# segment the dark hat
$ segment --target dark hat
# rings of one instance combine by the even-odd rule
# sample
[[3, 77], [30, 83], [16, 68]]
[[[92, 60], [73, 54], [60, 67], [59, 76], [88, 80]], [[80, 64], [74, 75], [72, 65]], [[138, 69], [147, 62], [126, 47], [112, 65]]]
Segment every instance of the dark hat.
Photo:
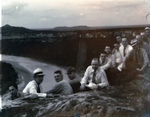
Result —
[[34, 70], [33, 74], [35, 75], [39, 75], [42, 76], [40, 75], [44, 76], [45, 75], [42, 70], [41, 68], [38, 68]]
[[73, 67], [68, 67], [67, 70], [67, 74], [69, 74], [73, 72], [75, 72], [75, 68]]

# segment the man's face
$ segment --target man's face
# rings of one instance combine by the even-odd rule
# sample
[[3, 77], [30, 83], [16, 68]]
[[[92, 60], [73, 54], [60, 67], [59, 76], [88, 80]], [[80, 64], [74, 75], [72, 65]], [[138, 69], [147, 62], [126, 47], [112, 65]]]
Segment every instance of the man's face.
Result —
[[125, 48], [126, 47], [128, 43], [127, 44], [127, 39], [126, 38], [122, 38], [122, 44]]
[[142, 40], [146, 39], [145, 38], [145, 33], [143, 33], [140, 35]]
[[58, 73], [54, 73], [54, 78], [56, 82], [59, 82], [63, 80], [63, 78], [62, 74]]
[[136, 32], [133, 32], [132, 35], [134, 38], [136, 36]]
[[98, 60], [92, 60], [91, 65], [93, 69], [97, 69], [98, 67]]
[[11, 86], [10, 85], [9, 90], [11, 93], [12, 94], [16, 94], [17, 93], [17, 89], [13, 86]]
[[105, 51], [107, 54], [111, 53], [111, 48], [110, 47], [106, 47], [105, 50]]
[[136, 38], [137, 42], [140, 43], [142, 42], [141, 36], [137, 35]]
[[107, 54], [101, 53], [100, 57], [102, 61], [105, 61], [106, 55]]
[[121, 41], [121, 37], [119, 35], [117, 38], [116, 36], [116, 40], [119, 44]]
[[150, 30], [145, 30], [145, 36], [148, 37], [150, 36]]
[[118, 44], [114, 44], [114, 48], [117, 49], [119, 49], [119, 45]]
[[76, 75], [75, 72], [69, 72], [71, 73], [67, 73], [69, 79], [71, 80], [75, 79]]
[[44, 75], [36, 75], [35, 78], [34, 78], [37, 83], [37, 84], [41, 84], [43, 81]]

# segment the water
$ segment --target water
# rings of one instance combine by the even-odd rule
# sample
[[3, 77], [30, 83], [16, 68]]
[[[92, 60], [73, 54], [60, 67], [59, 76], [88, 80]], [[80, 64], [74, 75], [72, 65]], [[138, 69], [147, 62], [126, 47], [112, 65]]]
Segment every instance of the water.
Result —
[[42, 84], [41, 84], [43, 88], [44, 93], [46, 91], [47, 91], [53, 87], [56, 83], [54, 79], [53, 72], [54, 74], [54, 71], [58, 70], [62, 70], [63, 74], [65, 80], [68, 80], [67, 73], [66, 75], [66, 71], [63, 67], [59, 67], [59, 66], [46, 63], [37, 61], [35, 60], [30, 59], [30, 58], [15, 56], [2, 55], [2, 61], [4, 61], [8, 63], [12, 64], [18, 74], [19, 79], [18, 82], [18, 86], [20, 93], [26, 85], [31, 79], [32, 81], [33, 75], [33, 71], [37, 68], [41, 68], [45, 74], [45, 76]]

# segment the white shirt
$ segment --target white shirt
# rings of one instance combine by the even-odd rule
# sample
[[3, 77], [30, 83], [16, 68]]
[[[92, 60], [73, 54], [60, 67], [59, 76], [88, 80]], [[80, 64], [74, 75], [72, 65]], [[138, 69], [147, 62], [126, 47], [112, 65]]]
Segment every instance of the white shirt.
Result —
[[122, 56], [120, 52], [120, 51], [115, 50], [114, 53], [115, 62], [117, 63], [121, 63], [122, 61]]
[[[33, 80], [29, 82], [26, 86], [23, 91], [23, 93], [32, 94], [37, 94], [39, 98], [40, 97], [45, 97], [48, 95], [45, 93], [37, 93], [37, 89], [38, 85], [35, 80]], [[41, 85], [39, 85], [41, 92], [43, 91]]]
[[112, 67], [112, 65], [111, 58], [110, 60], [107, 56], [103, 64], [102, 63], [102, 59], [100, 58], [99, 62], [100, 60], [100, 67], [104, 70], [106, 70]]
[[[95, 80], [97, 85], [98, 83], [98, 86], [103, 87], [101, 88], [108, 86], [109, 86], [109, 82], [108, 82], [106, 74], [102, 68], [98, 67], [97, 71], [96, 69], [96, 73]], [[92, 81], [93, 74], [94, 70], [92, 67], [93, 66], [89, 66], [86, 70], [83, 78], [82, 78], [80, 83], [83, 84], [87, 84], [88, 82], [91, 83]]]
[[129, 54], [133, 49], [134, 48], [130, 45], [127, 45], [125, 49], [125, 57], [124, 54], [124, 46], [122, 45], [119, 49], [120, 52], [124, 62], [125, 60], [129, 55]]

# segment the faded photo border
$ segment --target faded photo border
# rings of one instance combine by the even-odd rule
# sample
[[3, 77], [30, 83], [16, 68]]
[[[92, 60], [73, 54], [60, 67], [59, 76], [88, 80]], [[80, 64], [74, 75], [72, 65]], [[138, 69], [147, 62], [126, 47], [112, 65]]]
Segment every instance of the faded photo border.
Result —
[[[107, 116], [139, 116], [148, 117], [150, 112], [150, 102], [149, 98], [150, 93], [148, 88], [150, 87], [148, 74], [144, 76], [145, 80], [141, 79], [137, 82], [132, 82], [126, 85], [114, 86], [100, 90], [88, 91], [80, 92], [65, 96], [61, 95], [47, 98], [41, 98], [33, 97], [31, 100], [29, 97], [25, 98], [21, 97], [11, 100], [7, 100], [8, 94], [9, 86], [13, 85], [17, 87], [19, 93], [22, 92], [25, 87], [33, 78], [34, 70], [37, 68], [41, 68], [45, 74], [44, 79], [41, 85], [44, 93], [55, 86], [56, 82], [54, 78], [54, 72], [58, 70], [62, 71], [64, 80], [69, 81], [67, 70], [70, 66], [75, 68], [77, 77], [82, 78], [86, 69], [91, 63], [92, 58], [99, 58], [100, 53], [104, 51], [105, 46], [110, 46], [112, 50], [116, 41], [116, 36], [128, 37], [131, 41], [133, 32], [144, 32], [145, 27], [150, 27], [150, 0], [140, 0], [134, 1], [130, 0], [124, 1], [126, 0], [93, 0], [95, 1], [87, 0], [88, 1], [80, 0], [74, 1], [66, 0], [50, 1], [46, 0], [32, 1], [27, 0], [23, 1], [17, 0], [12, 0], [12, 3], [8, 0], [2, 1], [0, 16], [0, 23], [1, 28], [0, 32], [0, 50], [1, 70], [0, 74], [1, 84], [1, 96], [0, 103], [1, 107], [0, 116], [26, 116], [65, 117], [94, 116], [92, 117]], [[4, 76], [9, 79], [3, 79]]]

